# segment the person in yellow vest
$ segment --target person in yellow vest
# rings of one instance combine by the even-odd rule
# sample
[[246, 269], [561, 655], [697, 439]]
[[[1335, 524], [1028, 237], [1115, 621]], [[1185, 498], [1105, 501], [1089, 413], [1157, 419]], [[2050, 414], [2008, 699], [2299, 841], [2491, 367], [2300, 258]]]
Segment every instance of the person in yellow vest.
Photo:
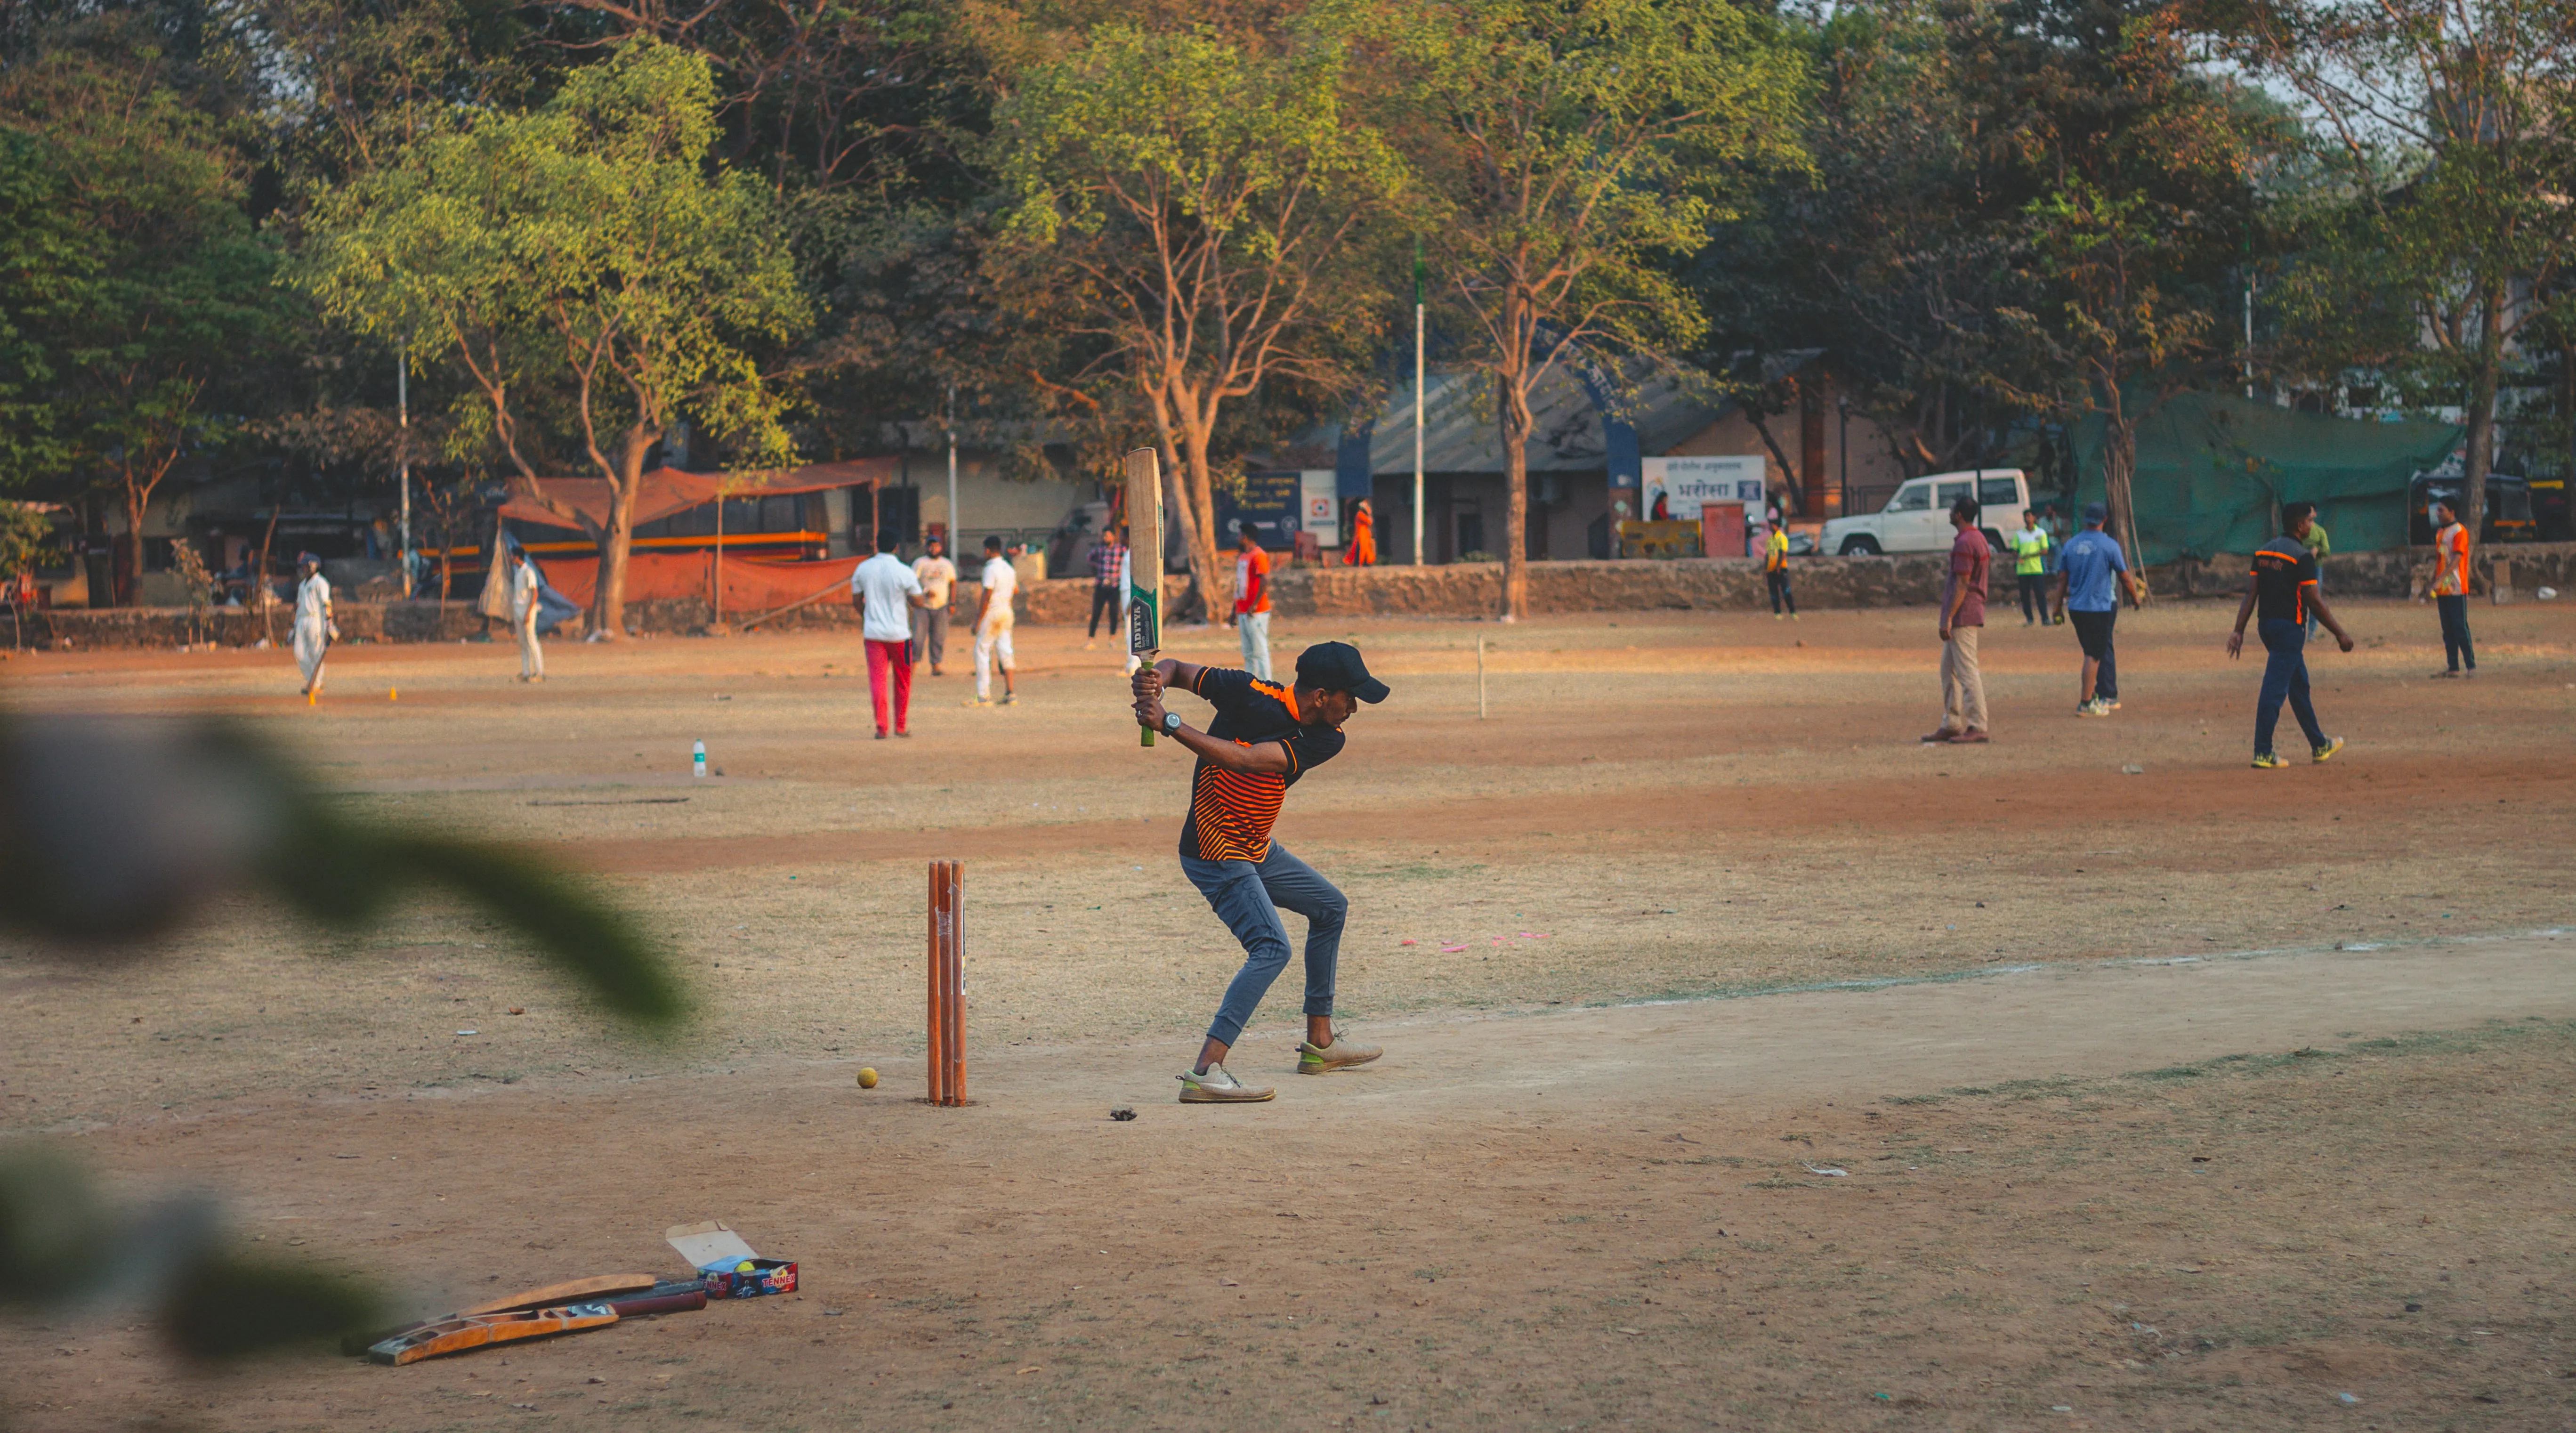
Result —
[[2026, 626], [2038, 625], [2049, 617], [2045, 575], [2053, 539], [2034, 508], [2024, 507], [2022, 528], [2011, 535], [2009, 541], [2015, 555], [2019, 598]]
[[1788, 535], [1775, 510], [1769, 523], [1765, 546], [1764, 574], [1775, 621], [1782, 619], [1784, 602], [1787, 617], [1794, 620], [1797, 615], [1788, 569]]

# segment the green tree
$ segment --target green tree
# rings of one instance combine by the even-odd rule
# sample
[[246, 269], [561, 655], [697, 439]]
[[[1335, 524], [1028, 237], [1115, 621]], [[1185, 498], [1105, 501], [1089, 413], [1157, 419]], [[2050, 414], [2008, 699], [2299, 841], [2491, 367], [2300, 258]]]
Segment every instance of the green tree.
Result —
[[2099, 414], [2105, 422], [2103, 464], [2110, 529], [2135, 561], [2139, 560], [2133, 489], [2138, 425], [2165, 401], [2203, 375], [2215, 350], [2215, 319], [2208, 309], [2168, 291], [2180, 247], [2145, 196], [2114, 195], [2080, 179], [2033, 202], [2028, 211], [2030, 274], [2043, 292], [2032, 308], [2006, 308], [1999, 314], [2028, 344], [2027, 366], [2039, 379], [2025, 388], [1996, 379], [2033, 409]]
[[1752, 413], [1783, 409], [1797, 397], [1778, 376], [1818, 351], [1853, 410], [1906, 475], [2001, 463], [2017, 408], [1992, 392], [1983, 377], [1994, 361], [1997, 335], [1977, 318], [2011, 299], [2003, 248], [2026, 197], [1978, 144], [1946, 15], [1929, 0], [1879, 0], [1838, 8], [1819, 24], [1788, 26], [1788, 37], [1804, 48], [1812, 98], [1801, 136], [1814, 170], [1782, 172], [1757, 187], [1685, 272], [1710, 318], [1710, 330], [1691, 357]]
[[52, 50], [0, 76], [0, 256], [9, 262], [0, 289], [9, 302], [0, 322], [0, 400], [12, 421], [0, 457], [17, 481], [48, 477], [106, 489], [116, 497], [132, 537], [121, 553], [115, 580], [120, 598], [130, 595], [141, 570], [144, 511], [180, 462], [232, 439], [255, 398], [247, 379], [289, 326], [289, 306], [272, 283], [278, 256], [244, 210], [249, 166], [225, 126], [167, 83], [162, 55], [148, 46], [105, 56], [74, 47]]
[[1391, 53], [1408, 72], [1408, 96], [1421, 120], [1409, 133], [1434, 202], [1425, 216], [1432, 258], [1469, 323], [1497, 401], [1506, 482], [1505, 621], [1526, 610], [1527, 446], [1534, 430], [1530, 393], [1552, 369], [1587, 350], [1662, 355], [1697, 338], [1706, 320], [1673, 268], [1701, 249], [1713, 223], [1731, 216], [1749, 173], [1804, 166], [1797, 128], [1807, 82], [1798, 54], [1763, 13], [1716, 0], [1431, 0], [1390, 20]]
[[1952, 26], [1951, 39], [1964, 107], [1999, 191], [2015, 207], [1992, 231], [1992, 250], [2009, 268], [1992, 313], [1963, 319], [1994, 324], [1984, 383], [2011, 403], [2050, 417], [2103, 419], [2103, 479], [2114, 534], [2138, 561], [2133, 491], [2137, 428], [2174, 394], [2215, 379], [2229, 366], [2220, 315], [2234, 311], [2236, 267], [2260, 224], [2259, 170], [2295, 138], [2278, 107], [2206, 69], [2186, 12], [2171, 0], [2010, 0], [1963, 14]]
[[997, 254], [1013, 311], [1089, 344], [1088, 357], [1121, 370], [1142, 398], [1158, 439], [1201, 598], [1213, 615], [1228, 587], [1217, 563], [1212, 492], [1227, 409], [1280, 382], [1339, 386], [1376, 336], [1386, 306], [1360, 247], [1404, 181], [1394, 152], [1344, 105], [1345, 43], [1329, 30], [1312, 30], [1271, 49], [1257, 36], [1149, 33], [1114, 23], [1094, 28], [1075, 52], [1025, 73], [995, 117], [999, 175], [1007, 202]]
[[2523, 340], [2565, 330], [2576, 317], [2565, 288], [2576, 243], [2576, 9], [2538, 0], [2212, 0], [2207, 21], [2233, 38], [2238, 56], [2299, 94], [2322, 131], [2318, 154], [2339, 182], [2357, 222], [2342, 230], [2340, 281], [2311, 286], [2312, 316], [2341, 327], [2340, 313], [2370, 307], [2366, 291], [2401, 294], [2422, 364], [2399, 354], [2362, 353], [2398, 370], [2424, 366], [2460, 405], [2466, 422], [2464, 521], [2473, 538], [2482, 530], [2485, 481], [2496, 454], [2499, 395]]
[[[709, 164], [716, 97], [705, 60], [641, 39], [569, 75], [559, 94], [534, 112], [489, 114], [405, 146], [397, 160], [316, 196], [312, 244], [294, 274], [331, 316], [424, 362], [441, 353], [469, 379], [459, 442], [489, 445], [506, 456], [526, 497], [578, 526], [600, 547], [601, 565], [592, 617], [595, 630], [619, 639], [635, 503], [648, 454], [675, 422], [689, 421], [730, 441], [737, 466], [788, 460], [782, 376], [762, 368], [757, 348], [787, 343], [803, 331], [810, 313], [767, 195], [754, 178]], [[548, 493], [538, 465], [558, 443], [605, 483], [610, 497], [603, 521]]]

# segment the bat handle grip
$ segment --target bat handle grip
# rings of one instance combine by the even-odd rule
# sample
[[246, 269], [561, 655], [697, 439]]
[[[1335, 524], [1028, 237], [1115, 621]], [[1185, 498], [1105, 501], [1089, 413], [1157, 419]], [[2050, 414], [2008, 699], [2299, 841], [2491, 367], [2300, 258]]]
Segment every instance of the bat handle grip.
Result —
[[1140, 728], [1140, 748], [1153, 748], [1156, 743], [1155, 734], [1149, 729]]

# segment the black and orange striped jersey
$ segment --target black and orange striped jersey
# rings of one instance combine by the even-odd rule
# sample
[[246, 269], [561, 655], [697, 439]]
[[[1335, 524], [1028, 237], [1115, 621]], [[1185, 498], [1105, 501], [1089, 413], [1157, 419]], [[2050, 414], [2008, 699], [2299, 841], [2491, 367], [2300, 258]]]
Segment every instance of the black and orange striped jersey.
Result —
[[1283, 773], [1225, 771], [1200, 758], [1193, 773], [1191, 804], [1179, 845], [1180, 855], [1194, 859], [1262, 861], [1268, 854], [1272, 830], [1288, 787], [1309, 770], [1339, 754], [1346, 740], [1339, 728], [1306, 725], [1300, 717], [1291, 687], [1256, 678], [1242, 669], [1200, 668], [1191, 690], [1217, 708], [1206, 729], [1210, 736], [1247, 746], [1276, 741], [1285, 748], [1291, 766]]
[[2257, 595], [2259, 620], [2303, 623], [2307, 620], [2306, 599], [2318, 580], [2318, 567], [2314, 553], [2298, 540], [2284, 535], [2269, 541], [2252, 556], [2252, 568]]

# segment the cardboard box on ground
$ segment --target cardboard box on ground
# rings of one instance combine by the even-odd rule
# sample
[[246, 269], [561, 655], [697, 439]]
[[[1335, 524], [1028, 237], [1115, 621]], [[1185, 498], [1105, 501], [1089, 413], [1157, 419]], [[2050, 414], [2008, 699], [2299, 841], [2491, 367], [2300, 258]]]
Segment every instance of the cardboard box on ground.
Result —
[[795, 1262], [760, 1258], [739, 1235], [722, 1222], [710, 1221], [698, 1224], [674, 1226], [666, 1231], [666, 1241], [705, 1278], [709, 1298], [738, 1298], [795, 1292], [799, 1273]]

